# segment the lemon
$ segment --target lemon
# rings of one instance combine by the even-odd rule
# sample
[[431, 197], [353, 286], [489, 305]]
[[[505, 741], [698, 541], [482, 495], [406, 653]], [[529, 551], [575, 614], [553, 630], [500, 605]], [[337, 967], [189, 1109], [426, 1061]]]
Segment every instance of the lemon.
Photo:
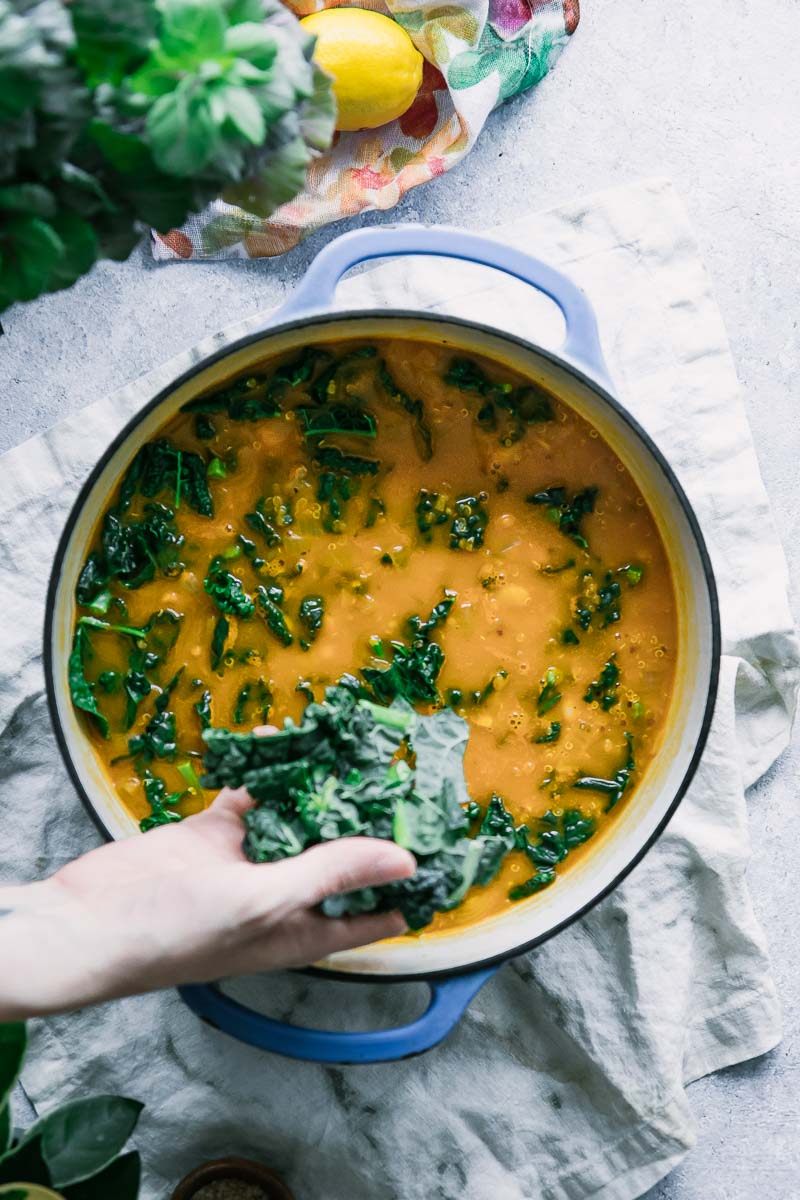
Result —
[[378, 127], [401, 116], [412, 104], [422, 81], [423, 58], [405, 31], [394, 20], [373, 11], [351, 8], [335, 8], [314, 13], [302, 19], [303, 28], [317, 39], [313, 57], [315, 62], [333, 78], [333, 90], [337, 105], [337, 129], [347, 131]]

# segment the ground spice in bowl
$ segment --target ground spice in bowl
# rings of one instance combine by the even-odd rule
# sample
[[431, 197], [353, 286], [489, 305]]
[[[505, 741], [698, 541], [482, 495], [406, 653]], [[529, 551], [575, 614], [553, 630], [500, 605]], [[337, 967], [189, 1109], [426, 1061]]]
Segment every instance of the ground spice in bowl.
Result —
[[201, 1164], [188, 1174], [176, 1187], [172, 1195], [172, 1200], [294, 1200], [292, 1193], [286, 1184], [269, 1168], [254, 1160], [232, 1157], [226, 1157]]
[[201, 1187], [194, 1195], [193, 1200], [270, 1200], [267, 1192], [258, 1185], [236, 1178], [222, 1179], [215, 1180]]

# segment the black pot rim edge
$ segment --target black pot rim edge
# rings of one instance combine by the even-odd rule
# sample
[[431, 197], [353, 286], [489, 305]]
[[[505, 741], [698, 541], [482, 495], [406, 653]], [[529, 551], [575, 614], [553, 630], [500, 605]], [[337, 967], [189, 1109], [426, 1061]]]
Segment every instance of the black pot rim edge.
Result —
[[94, 807], [70, 753], [58, 714], [52, 647], [55, 602], [62, 566], [75, 524], [101, 472], [145, 416], [157, 408], [172, 393], [195, 376], [239, 350], [279, 334], [319, 325], [367, 319], [392, 319], [449, 324], [511, 342], [516, 347], [533, 353], [572, 375], [580, 384], [599, 395], [646, 447], [665, 476], [687, 519], [702, 565], [709, 601], [712, 632], [711, 663], [708, 694], [695, 749], [674, 797], [654, 831], [627, 864], [604, 888], [567, 918], [545, 932], [513, 948], [475, 962], [436, 971], [396, 974], [338, 971], [334, 968], [306, 967], [304, 973], [344, 982], [379, 983], [435, 982], [488, 969], [536, 948], [586, 915], [624, 881], [660, 837], [686, 793], [695, 774], [709, 735], [717, 695], [721, 654], [721, 632], [718, 593], [708, 550], [694, 511], [676, 475], [657, 445], [630, 412], [604, 387], [564, 358], [516, 335], [474, 321], [433, 312], [385, 308], [311, 314], [249, 333], [198, 361], [161, 390], [129, 420], [104, 451], [82, 485], [71, 508], [57, 546], [45, 601], [43, 661], [49, 715], [58, 746], [72, 781], [87, 812], [106, 842], [114, 840]]

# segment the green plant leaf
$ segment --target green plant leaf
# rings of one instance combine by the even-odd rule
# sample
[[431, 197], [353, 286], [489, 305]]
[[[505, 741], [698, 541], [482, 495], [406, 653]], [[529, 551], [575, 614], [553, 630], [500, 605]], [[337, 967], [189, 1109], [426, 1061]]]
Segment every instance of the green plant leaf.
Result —
[[300, 114], [300, 128], [305, 142], [314, 149], [322, 151], [329, 147], [334, 132], [337, 112], [336, 103], [332, 90], [330, 77], [314, 64], [313, 73], [313, 92], [303, 105]]
[[226, 52], [245, 59], [262, 70], [266, 70], [272, 65], [277, 53], [277, 43], [271, 32], [262, 23], [245, 22], [231, 25], [225, 33], [224, 46]]
[[10, 1102], [7, 1102], [5, 1107], [0, 1108], [0, 1156], [4, 1155], [11, 1143], [12, 1133], [12, 1119]]
[[47, 1166], [54, 1187], [58, 1189], [86, 1180], [104, 1170], [118, 1155], [134, 1130], [143, 1107], [140, 1102], [123, 1097], [100, 1096], [68, 1103], [39, 1120], [25, 1135], [24, 1144], [40, 1143], [42, 1157]]
[[134, 3], [122, 3], [118, 0], [71, 0], [70, 11], [77, 39], [76, 57], [90, 86], [103, 82], [116, 85], [148, 54], [150, 43], [157, 31], [156, 8], [152, 0], [138, 0]]
[[51, 1183], [49, 1172], [42, 1156], [41, 1144], [38, 1138], [30, 1141], [25, 1137], [0, 1158], [0, 1184], [13, 1183], [23, 1179], [30, 1183], [35, 1183], [50, 1187]]
[[224, 52], [224, 40], [227, 21], [221, 4], [202, 0], [164, 0], [161, 9], [163, 22], [161, 36], [161, 48], [164, 55], [180, 61], [186, 67], [207, 59], [215, 58]]
[[71, 286], [94, 265], [98, 255], [97, 237], [91, 225], [76, 213], [64, 212], [52, 221], [52, 227], [59, 237], [64, 248], [64, 253], [54, 267], [48, 280], [47, 291], [54, 291]]
[[136, 1152], [132, 1152], [117, 1159], [99, 1173], [81, 1182], [62, 1188], [64, 1200], [138, 1200], [141, 1170], [140, 1155]]
[[199, 172], [206, 166], [222, 137], [212, 118], [205, 93], [192, 95], [180, 88], [158, 98], [153, 105], [147, 117], [147, 131], [151, 141], [155, 163], [165, 172], [180, 176], [189, 176]]
[[23, 183], [15, 186], [0, 187], [0, 209], [22, 213], [47, 219], [55, 215], [56, 209], [56, 201], [51, 191], [41, 185], [30, 183]]
[[261, 145], [266, 134], [266, 123], [258, 103], [251, 91], [244, 87], [229, 86], [224, 89], [223, 96], [227, 119], [231, 122], [239, 133], [254, 145]]
[[0, 1110], [6, 1105], [12, 1089], [18, 1077], [24, 1058], [27, 1041], [25, 1025], [20, 1022], [0, 1024]]
[[282, 204], [292, 199], [302, 188], [311, 154], [302, 138], [296, 136], [275, 150], [260, 176], [226, 188], [222, 196], [229, 203], [238, 205], [263, 218], [267, 218]]
[[9, 289], [12, 300], [30, 300], [38, 296], [45, 287], [51, 274], [64, 254], [64, 246], [54, 229], [48, 223], [37, 217], [25, 217], [19, 216], [6, 220], [0, 233], [0, 251], [3, 267], [2, 290]]

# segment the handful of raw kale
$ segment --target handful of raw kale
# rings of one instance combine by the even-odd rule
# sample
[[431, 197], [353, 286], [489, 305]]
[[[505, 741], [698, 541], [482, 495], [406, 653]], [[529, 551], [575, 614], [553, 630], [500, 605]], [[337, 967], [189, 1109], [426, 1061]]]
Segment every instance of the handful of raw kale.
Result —
[[206, 743], [204, 787], [246, 787], [256, 804], [245, 816], [244, 852], [252, 862], [273, 861], [298, 854], [314, 844], [345, 836], [362, 835], [392, 840], [415, 854], [419, 868], [413, 878], [328, 898], [322, 908], [329, 917], [400, 909], [412, 930], [428, 925], [435, 913], [456, 907], [473, 884], [488, 884], [515, 843], [514, 825], [486, 818], [474, 839], [467, 836], [473, 812], [465, 782], [463, 762], [469, 725], [449, 709], [420, 717], [408, 703], [398, 699], [388, 708], [357, 697], [354, 691], [342, 686], [327, 689], [325, 702], [309, 704], [299, 725], [287, 719], [284, 729], [271, 737], [208, 728], [203, 735]]

